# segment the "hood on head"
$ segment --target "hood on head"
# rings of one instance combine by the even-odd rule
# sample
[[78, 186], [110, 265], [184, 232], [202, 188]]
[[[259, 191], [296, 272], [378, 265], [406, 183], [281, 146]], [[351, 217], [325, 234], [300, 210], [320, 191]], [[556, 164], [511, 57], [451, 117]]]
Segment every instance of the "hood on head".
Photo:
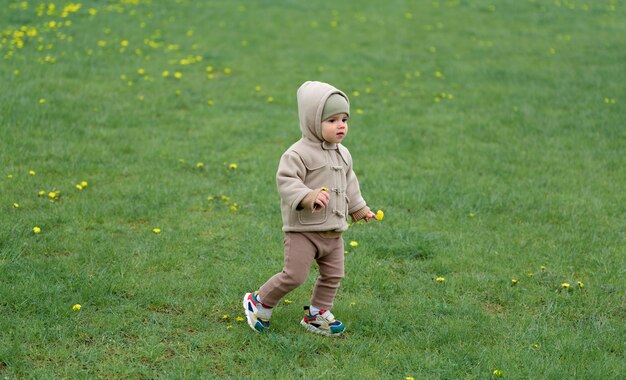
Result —
[[323, 142], [321, 127], [323, 109], [328, 97], [334, 94], [338, 94], [344, 97], [349, 105], [349, 100], [346, 94], [331, 85], [323, 82], [313, 81], [307, 81], [301, 85], [297, 92], [297, 98], [300, 127], [303, 137], [316, 142]]

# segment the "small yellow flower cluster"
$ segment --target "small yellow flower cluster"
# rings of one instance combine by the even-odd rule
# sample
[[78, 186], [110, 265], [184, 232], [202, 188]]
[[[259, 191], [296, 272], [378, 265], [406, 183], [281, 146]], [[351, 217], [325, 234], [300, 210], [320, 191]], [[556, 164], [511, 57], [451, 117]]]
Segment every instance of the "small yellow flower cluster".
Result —
[[80, 311], [82, 307], [81, 306], [80, 304], [76, 304], [72, 306], [72, 310], [75, 311]]
[[81, 181], [81, 182], [75, 185], [76, 189], [80, 191], [84, 189], [88, 186], [88, 182], [84, 181]]
[[439, 283], [443, 283], [447, 280], [443, 277], [437, 277], [436, 276], [435, 281]]
[[451, 94], [444, 92], [442, 92], [434, 96], [434, 102], [437, 103], [441, 102], [443, 100], [453, 100], [454, 98], [455, 97]]

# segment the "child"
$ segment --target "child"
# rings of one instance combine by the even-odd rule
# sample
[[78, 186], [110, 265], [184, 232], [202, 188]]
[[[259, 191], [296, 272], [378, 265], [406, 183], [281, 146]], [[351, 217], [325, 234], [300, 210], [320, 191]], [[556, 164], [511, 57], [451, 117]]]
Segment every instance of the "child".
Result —
[[314, 288], [310, 306], [305, 306], [305, 314], [300, 324], [310, 331], [329, 336], [340, 335], [346, 327], [330, 313], [340, 282], [344, 275], [344, 246], [342, 233], [348, 229], [347, 216], [351, 216], [353, 221], [376, 219], [376, 215], [370, 211], [361, 195], [358, 182], [352, 167], [352, 159], [349, 152], [341, 143], [348, 133], [349, 100], [343, 92], [326, 83], [307, 81], [298, 89], [297, 96], [300, 127], [303, 136], [284, 153], [279, 164], [276, 180], [281, 199], [284, 240], [284, 269], [269, 279], [257, 292], [244, 294], [243, 304], [248, 323], [254, 330], [262, 332], [268, 329], [272, 311], [282, 297], [306, 281], [313, 259], [318, 263], [320, 273]]

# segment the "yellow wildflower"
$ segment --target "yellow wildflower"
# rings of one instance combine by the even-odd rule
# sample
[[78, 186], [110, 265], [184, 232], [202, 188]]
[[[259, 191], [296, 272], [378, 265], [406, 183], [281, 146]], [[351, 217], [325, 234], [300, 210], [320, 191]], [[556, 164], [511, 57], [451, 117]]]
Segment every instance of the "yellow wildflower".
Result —
[[351, 245], [349, 246], [356, 247], [360, 244], [359, 243], [355, 241], [351, 241], [349, 244]]
[[293, 303], [294, 302], [288, 299], [284, 299], [284, 304], [288, 305]]
[[36, 227], [33, 228], [33, 232], [36, 234], [39, 234], [41, 232], [41, 228], [36, 226]]
[[33, 176], [37, 174], [36, 173], [34, 170], [30, 170], [29, 173], [29, 175]]
[[438, 282], [442, 283], [445, 282], [445, 278], [443, 277], [437, 277], [435, 280]]
[[76, 184], [75, 186], [78, 191], [83, 190], [83, 188], [80, 184]]
[[518, 282], [518, 280], [516, 279], [512, 279], [511, 282], [512, 285], [516, 285]]
[[579, 281], [578, 280], [577, 284], [579, 288], [583, 288], [584, 286], [583, 282]]
[[378, 210], [376, 214], [376, 216], [379, 221], [383, 220], [384, 216], [384, 212], [382, 210]]
[[155, 234], [159, 234], [161, 231], [161, 229], [159, 228], [154, 228], [153, 231]]
[[570, 285], [569, 283], [564, 283], [560, 285], [562, 286], [561, 287], [565, 289], [569, 289]]
[[239, 322], [243, 321], [246, 319], [241, 316], [237, 316], [236, 320]]
[[222, 317], [223, 320], [227, 320], [231, 317], [227, 314], [224, 314]]
[[130, 43], [126, 40], [122, 40], [120, 43], [121, 46], [123, 47], [127, 47], [129, 44]]
[[80, 185], [84, 188], [88, 186], [88, 182], [84, 181], [81, 181]]
[[183, 76], [182, 72], [178, 72], [178, 71], [174, 73], [174, 77], [177, 79], [181, 79]]
[[137, 72], [140, 75], [145, 75], [145, 69], [141, 68], [139, 68]]
[[204, 163], [200, 162], [199, 161], [196, 165], [197, 168], [202, 168], [204, 167]]
[[81, 306], [80, 304], [76, 304], [72, 306], [72, 310], [77, 311], [81, 310]]
[[224, 74], [228, 75], [232, 73], [232, 69], [228, 67], [226, 67], [226, 69], [225, 67], [223, 71], [224, 73]]
[[497, 369], [492, 372], [494, 376], [499, 377], [503, 376], [503, 374], [504, 374], [502, 370]]
[[20, 207], [18, 203], [13, 203], [13, 207], [15, 208], [19, 208]]
[[232, 170], [236, 170], [238, 167], [236, 163], [231, 163], [229, 166], [230, 169]]
[[170, 72], [168, 70], [164, 70], [162, 73], [162, 75], [165, 79], [166, 78], [170, 76]]

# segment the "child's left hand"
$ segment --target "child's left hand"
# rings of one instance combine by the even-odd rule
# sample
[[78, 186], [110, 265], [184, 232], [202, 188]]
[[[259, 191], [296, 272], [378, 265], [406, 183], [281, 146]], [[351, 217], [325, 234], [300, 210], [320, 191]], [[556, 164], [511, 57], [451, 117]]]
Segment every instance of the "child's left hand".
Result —
[[367, 215], [363, 218], [366, 222], [368, 222], [372, 219], [374, 219], [378, 220], [378, 217], [371, 211], [369, 211]]

